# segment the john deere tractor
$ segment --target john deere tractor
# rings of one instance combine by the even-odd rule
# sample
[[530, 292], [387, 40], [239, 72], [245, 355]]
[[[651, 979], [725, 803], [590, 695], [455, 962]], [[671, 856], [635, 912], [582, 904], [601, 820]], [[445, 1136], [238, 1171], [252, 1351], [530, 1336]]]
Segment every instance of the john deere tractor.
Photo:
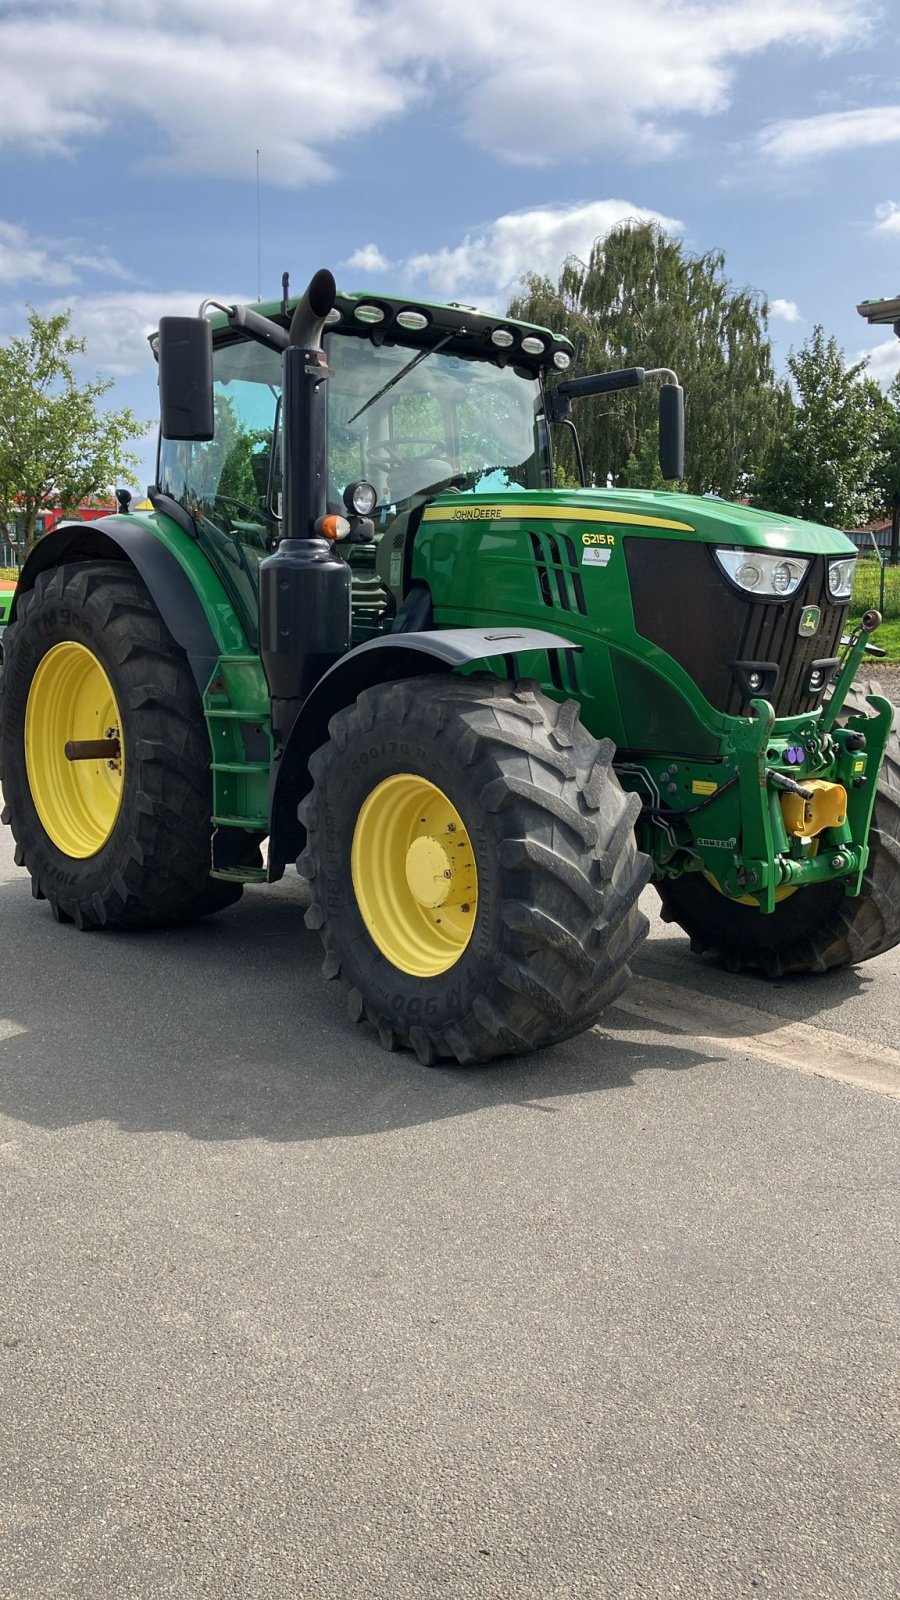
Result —
[[38, 543], [22, 572], [5, 641], [1, 777], [18, 860], [57, 919], [85, 929], [165, 926], [230, 906], [248, 883], [277, 880], [292, 861], [310, 886], [306, 924], [322, 936], [325, 977], [346, 982], [352, 1018], [373, 1024], [384, 1047], [411, 1046], [421, 1061], [473, 1063], [557, 1041], [589, 1027], [622, 988], [647, 925], [637, 900], [648, 879], [697, 949], [768, 974], [819, 972], [873, 958], [900, 941], [900, 752], [889, 700], [852, 688], [878, 614], [845, 639], [856, 552], [842, 533], [709, 498], [614, 489], [555, 490], [552, 440], [580, 400], [658, 379], [664, 475], [681, 475], [684, 397], [673, 374], [639, 370], [573, 377], [568, 340], [503, 316], [379, 295], [339, 294], [324, 270], [301, 297], [252, 308], [205, 303], [198, 318], [163, 318], [153, 342], [159, 366], [161, 433], [153, 509], [60, 527]]

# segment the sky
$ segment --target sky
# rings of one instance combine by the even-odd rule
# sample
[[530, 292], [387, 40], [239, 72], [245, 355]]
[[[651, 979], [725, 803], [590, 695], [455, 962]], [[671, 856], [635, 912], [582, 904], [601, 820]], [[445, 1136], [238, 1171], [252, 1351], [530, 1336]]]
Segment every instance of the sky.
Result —
[[[145, 338], [162, 313], [195, 312], [204, 297], [248, 301], [279, 298], [285, 268], [297, 293], [320, 265], [334, 269], [340, 286], [503, 307], [525, 271], [555, 275], [569, 253], [586, 260], [593, 242], [622, 219], [655, 217], [693, 252], [723, 249], [730, 278], [767, 296], [778, 364], [820, 324], [885, 385], [900, 366], [900, 340], [858, 318], [858, 301], [900, 293], [900, 0], [564, 0], [295, 0], [0, 0], [0, 340], [23, 330], [26, 310], [71, 308], [73, 329], [87, 340], [85, 374], [114, 377], [109, 404], [133, 406], [148, 423], [156, 414], [155, 368]], [[140, 485], [152, 479], [155, 445], [151, 431], [138, 445]]]

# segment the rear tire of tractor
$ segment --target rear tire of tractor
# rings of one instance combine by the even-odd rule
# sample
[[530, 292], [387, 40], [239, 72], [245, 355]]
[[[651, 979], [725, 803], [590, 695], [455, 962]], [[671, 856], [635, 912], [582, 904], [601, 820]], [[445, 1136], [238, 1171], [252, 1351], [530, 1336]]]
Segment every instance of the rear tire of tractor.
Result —
[[[847, 896], [838, 882], [801, 889], [780, 903], [770, 916], [727, 899], [698, 873], [656, 886], [662, 902], [663, 920], [677, 923], [689, 935], [693, 952], [723, 958], [731, 970], [758, 969], [771, 978], [848, 967], [885, 953], [900, 943], [900, 739], [896, 725], [891, 733], [879, 783], [869, 841], [870, 853], [859, 897]], [[846, 711], [867, 713], [865, 693], [853, 689], [848, 697]], [[873, 683], [872, 692], [882, 692]]]
[[[68, 564], [38, 575], [34, 588], [19, 597], [16, 619], [4, 638], [3, 710], [0, 761], [5, 803], [2, 819], [15, 835], [15, 861], [30, 872], [34, 897], [48, 900], [57, 920], [74, 922], [78, 927], [132, 929], [173, 925], [217, 912], [241, 898], [241, 886], [210, 878], [211, 801], [209, 746], [200, 697], [185, 654], [168, 631], [139, 575], [124, 562]], [[115, 763], [85, 763], [85, 790], [71, 774], [57, 745], [95, 731], [85, 723], [100, 718], [95, 735], [104, 736], [100, 709], [111, 705], [120, 736], [122, 769], [109, 780], [101, 769]]]
[[[628, 964], [649, 926], [636, 901], [649, 876], [650, 861], [637, 851], [634, 828], [640, 803], [622, 790], [611, 766], [613, 745], [595, 740], [580, 724], [576, 703], [554, 703], [533, 684], [504, 682], [490, 676], [442, 676], [376, 685], [331, 720], [329, 742], [309, 762], [315, 787], [299, 809], [309, 842], [297, 865], [312, 890], [306, 925], [319, 930], [325, 947], [324, 973], [348, 983], [350, 1016], [373, 1024], [384, 1048], [410, 1047], [424, 1066], [451, 1059], [466, 1066], [556, 1043], [589, 1028], [629, 981]], [[422, 885], [453, 878], [461, 862], [455, 908], [415, 902]], [[441, 823], [425, 823], [432, 797]], [[440, 830], [448, 854], [444, 862], [433, 834]]]

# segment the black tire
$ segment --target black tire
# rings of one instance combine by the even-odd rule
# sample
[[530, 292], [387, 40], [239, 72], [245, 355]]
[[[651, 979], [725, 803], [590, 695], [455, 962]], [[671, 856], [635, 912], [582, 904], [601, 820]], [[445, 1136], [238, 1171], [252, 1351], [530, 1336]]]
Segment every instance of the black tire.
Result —
[[[649, 927], [636, 901], [649, 876], [650, 861], [636, 850], [634, 827], [640, 802], [623, 791], [611, 767], [612, 744], [598, 742], [581, 727], [575, 702], [557, 705], [530, 683], [511, 684], [489, 676], [459, 678], [444, 675], [375, 686], [331, 720], [329, 741], [309, 762], [315, 788], [300, 807], [309, 842], [297, 866], [312, 888], [307, 925], [320, 931], [326, 952], [324, 974], [346, 980], [352, 1020], [371, 1022], [385, 1048], [411, 1047], [425, 1066], [449, 1058], [465, 1066], [551, 1044], [589, 1028], [629, 980], [628, 963]], [[350, 868], [352, 839], [362, 804], [379, 783], [398, 772], [415, 774], [438, 786], [457, 809], [474, 847], [479, 889], [470, 943], [449, 970], [436, 977], [412, 977], [388, 960], [367, 932], [356, 900]]]
[[[124, 562], [67, 564], [39, 575], [33, 589], [19, 596], [16, 621], [8, 627], [4, 641], [3, 705], [0, 764], [5, 803], [2, 820], [10, 826], [16, 842], [15, 860], [30, 872], [34, 897], [48, 900], [57, 919], [88, 929], [102, 926], [125, 929], [170, 925], [214, 913], [239, 900], [242, 886], [210, 878], [211, 788], [208, 739], [199, 694], [185, 655], [169, 633], [139, 575]], [[103, 847], [83, 860], [62, 852], [45, 831], [32, 798], [25, 759], [24, 728], [29, 690], [40, 662], [52, 647], [69, 640], [86, 646], [103, 666], [120, 709], [125, 760], [121, 805], [113, 828]]]
[[[677, 923], [689, 935], [693, 952], [723, 958], [731, 970], [758, 969], [773, 979], [786, 974], [819, 973], [864, 962], [900, 944], [900, 739], [895, 721], [880, 776], [869, 843], [870, 853], [859, 897], [848, 896], [839, 882], [802, 888], [779, 904], [769, 916], [725, 898], [699, 873], [656, 885], [662, 904], [662, 920]], [[868, 711], [864, 692], [854, 689], [848, 697], [847, 712]]]

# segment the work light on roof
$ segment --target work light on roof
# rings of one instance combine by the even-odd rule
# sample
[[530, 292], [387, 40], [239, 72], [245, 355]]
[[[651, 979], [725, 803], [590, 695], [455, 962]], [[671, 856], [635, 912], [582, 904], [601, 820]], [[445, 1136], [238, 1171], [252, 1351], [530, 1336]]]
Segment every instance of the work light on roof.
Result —
[[423, 312], [411, 309], [405, 309], [398, 312], [396, 319], [398, 325], [408, 330], [417, 331], [429, 326], [429, 318]]
[[385, 311], [379, 306], [368, 303], [358, 304], [354, 310], [354, 318], [361, 323], [374, 325], [384, 321]]
[[571, 357], [568, 352], [561, 350], [557, 350], [553, 356], [553, 364], [559, 370], [565, 370], [571, 365]]
[[508, 328], [500, 327], [493, 330], [491, 338], [493, 344], [501, 348], [508, 348], [512, 346], [514, 342], [514, 335]]
[[327, 314], [324, 320], [326, 326], [332, 326], [342, 320], [342, 314], [339, 308], [335, 306]]
[[542, 354], [545, 349], [545, 343], [543, 339], [533, 335], [528, 335], [522, 339], [522, 350], [529, 354], [538, 355]]

